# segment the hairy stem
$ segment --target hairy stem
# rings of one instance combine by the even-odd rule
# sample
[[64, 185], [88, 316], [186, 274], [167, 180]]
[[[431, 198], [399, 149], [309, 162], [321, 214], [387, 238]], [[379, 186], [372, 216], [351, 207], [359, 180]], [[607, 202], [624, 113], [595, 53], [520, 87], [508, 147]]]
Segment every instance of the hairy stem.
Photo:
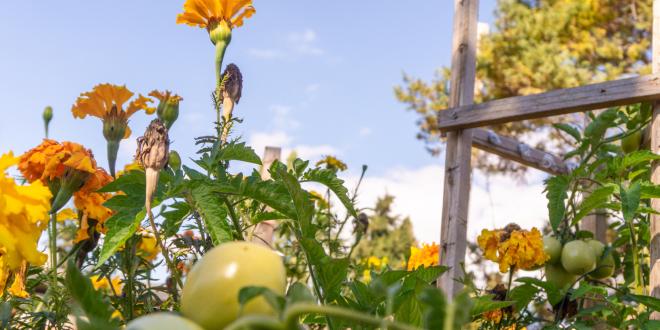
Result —
[[51, 285], [54, 287], [57, 286], [57, 268], [58, 264], [57, 259], [57, 222], [56, 213], [52, 213], [50, 216], [49, 231], [49, 245], [50, 261], [52, 276], [52, 281]]
[[381, 326], [387, 329], [400, 330], [417, 330], [420, 328], [392, 321], [387, 320], [352, 310], [333, 306], [324, 306], [308, 303], [298, 303], [288, 308], [284, 315], [285, 325], [285, 329], [296, 329], [300, 316], [307, 314], [318, 314], [350, 321], [362, 323], [362, 324], [377, 327]]

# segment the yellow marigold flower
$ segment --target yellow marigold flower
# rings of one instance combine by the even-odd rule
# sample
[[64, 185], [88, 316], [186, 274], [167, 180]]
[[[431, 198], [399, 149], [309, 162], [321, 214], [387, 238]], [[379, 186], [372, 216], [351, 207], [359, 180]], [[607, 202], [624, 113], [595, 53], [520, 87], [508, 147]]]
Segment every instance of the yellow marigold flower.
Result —
[[90, 173], [95, 173], [96, 163], [90, 150], [86, 149], [81, 145], [73, 142], [63, 142], [61, 144], [54, 140], [44, 139], [40, 145], [28, 151], [20, 157], [19, 169], [25, 178], [30, 182], [41, 180], [44, 184], [54, 179], [62, 177], [67, 169], [72, 169]]
[[497, 250], [502, 232], [503, 231], [497, 230], [490, 231], [484, 228], [481, 233], [477, 239], [478, 244], [484, 253], [484, 257], [489, 260], [497, 262]]
[[90, 278], [93, 286], [95, 290], [101, 290], [108, 291], [114, 294], [120, 295], [123, 287], [121, 279], [117, 276], [113, 277], [110, 282], [107, 277], [100, 277], [97, 275], [92, 275]]
[[439, 245], [435, 243], [430, 244], [423, 244], [421, 249], [411, 245], [410, 251], [411, 253], [408, 262], [407, 266], [407, 270], [410, 271], [414, 270], [422, 266], [426, 267], [435, 266], [439, 264]]
[[221, 22], [227, 23], [231, 28], [235, 27], [239, 27], [243, 25], [243, 20], [253, 15], [256, 12], [251, 0], [186, 0], [183, 6], [184, 12], [178, 15], [176, 19], [176, 24], [186, 24], [192, 26], [197, 26], [201, 28], [205, 28], [210, 31]]
[[326, 199], [321, 194], [313, 190], [309, 192], [316, 201], [318, 207], [322, 209], [324, 209], [328, 207], [328, 203]]
[[97, 168], [93, 175], [90, 176], [83, 187], [74, 194], [74, 203], [77, 209], [83, 211], [89, 218], [97, 220], [100, 223], [104, 223], [106, 219], [112, 215], [112, 210], [111, 210], [102, 205], [113, 196], [111, 193], [96, 192], [114, 180], [103, 168]]
[[23, 298], [27, 298], [29, 295], [27, 291], [26, 292], [25, 278], [27, 270], [27, 262], [24, 261], [21, 266], [19, 271], [14, 273], [14, 280], [8, 291], [11, 295], [16, 297]]
[[155, 259], [160, 252], [160, 247], [157, 242], [155, 235], [153, 233], [146, 230], [141, 230], [138, 234], [142, 235], [137, 246], [137, 255], [141, 257], [147, 261], [151, 261]]
[[78, 215], [76, 211], [70, 208], [66, 208], [61, 210], [57, 213], [56, 220], [58, 222], [62, 222], [68, 220], [73, 220], [78, 219]]
[[333, 156], [327, 155], [329, 156], [326, 156], [321, 160], [316, 163], [317, 168], [319, 166], [325, 165], [326, 168], [338, 171], [343, 171], [347, 170], [347, 166], [345, 163]]
[[538, 266], [542, 266], [550, 257], [544, 252], [542, 236], [538, 229], [532, 227], [532, 231], [522, 230], [515, 230], [505, 232], [500, 230], [490, 231], [484, 229], [478, 239], [478, 243], [484, 254], [487, 259], [498, 263], [500, 272], [506, 273], [510, 270], [530, 270]]
[[10, 167], [18, 163], [18, 159], [11, 152], [0, 156], [0, 247], [2, 263], [10, 270], [17, 270], [25, 260], [32, 264], [41, 265], [46, 261], [46, 255], [37, 250], [37, 244], [43, 230], [47, 224], [50, 202], [52, 195], [49, 189], [40, 181], [35, 181], [29, 185], [20, 186], [4, 172]]

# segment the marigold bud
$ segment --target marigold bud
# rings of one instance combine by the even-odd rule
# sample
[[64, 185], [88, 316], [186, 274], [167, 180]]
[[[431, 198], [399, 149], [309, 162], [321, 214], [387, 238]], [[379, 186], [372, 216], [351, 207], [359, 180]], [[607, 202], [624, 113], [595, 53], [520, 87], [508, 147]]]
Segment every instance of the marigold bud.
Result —
[[47, 106], [44, 110], [42, 114], [42, 117], [44, 122], [45, 128], [45, 132], [46, 138], [48, 138], [49, 126], [49, 124], [53, 117], [53, 110], [51, 106]]
[[181, 167], [181, 159], [179, 155], [175, 150], [171, 150], [169, 154], [169, 158], [168, 163], [171, 169], [172, 168], [174, 170], [179, 170]]

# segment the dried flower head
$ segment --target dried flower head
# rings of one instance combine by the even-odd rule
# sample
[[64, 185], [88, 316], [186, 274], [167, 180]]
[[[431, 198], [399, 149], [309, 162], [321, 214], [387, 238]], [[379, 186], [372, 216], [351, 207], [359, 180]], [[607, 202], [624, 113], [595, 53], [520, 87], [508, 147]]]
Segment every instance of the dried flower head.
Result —
[[223, 74], [223, 79], [221, 87], [222, 94], [221, 92], [222, 99], [229, 97], [234, 103], [238, 104], [240, 100], [242, 94], [242, 90], [243, 78], [240, 70], [237, 65], [231, 63], [227, 65], [227, 66]]
[[136, 140], [138, 144], [135, 159], [145, 168], [146, 180], [146, 187], [145, 206], [148, 212], [150, 212], [151, 206], [151, 201], [156, 189], [160, 170], [164, 168], [167, 163], [169, 154], [169, 140], [167, 127], [158, 119], [154, 119], [148, 127], [144, 135]]

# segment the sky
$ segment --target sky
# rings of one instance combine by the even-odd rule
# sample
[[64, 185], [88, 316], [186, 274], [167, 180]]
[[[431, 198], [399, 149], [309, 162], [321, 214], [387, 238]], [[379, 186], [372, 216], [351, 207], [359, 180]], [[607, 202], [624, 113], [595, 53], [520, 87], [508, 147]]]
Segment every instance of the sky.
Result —
[[[359, 206], [371, 207], [378, 196], [388, 193], [396, 197], [393, 211], [412, 218], [417, 238], [423, 242], [439, 241], [444, 156], [432, 157], [416, 137], [416, 117], [394, 98], [393, 87], [401, 83], [403, 74], [432, 79], [434, 71], [450, 63], [453, 0], [403, 2], [390, 0], [340, 1], [254, 1], [256, 14], [235, 30], [224, 62], [240, 66], [244, 79], [243, 96], [234, 113], [245, 120], [235, 131], [261, 154], [266, 145], [283, 147], [285, 151], [296, 150], [301, 157], [315, 161], [327, 154], [336, 155], [348, 164], [350, 170], [342, 174], [349, 186], [354, 185], [362, 165], [369, 165], [367, 177], [360, 191]], [[10, 150], [21, 153], [38, 144], [43, 136], [42, 109], [50, 104], [55, 112], [50, 131], [50, 138], [79, 142], [92, 149], [100, 165], [107, 166], [101, 122], [97, 118], [73, 119], [70, 110], [78, 95], [101, 83], [125, 84], [132, 92], [146, 94], [155, 89], [169, 89], [183, 97], [179, 118], [170, 131], [172, 146], [189, 165], [195, 152], [194, 137], [212, 133], [215, 115], [209, 98], [215, 82], [213, 65], [214, 49], [205, 30], [175, 24], [175, 18], [182, 8], [183, 0], [43, 1], [24, 0], [4, 3], [0, 12], [0, 145], [0, 154]], [[511, 221], [541, 227], [547, 217], [541, 182], [543, 174], [532, 171], [525, 185], [505, 177], [495, 176], [488, 178], [477, 172], [473, 178], [469, 234], [473, 238], [481, 228], [505, 224]], [[152, 118], [139, 112], [129, 122], [134, 134], [121, 145], [117, 168], [131, 161], [137, 138]], [[495, 0], [481, 0], [479, 21], [492, 25]]]

